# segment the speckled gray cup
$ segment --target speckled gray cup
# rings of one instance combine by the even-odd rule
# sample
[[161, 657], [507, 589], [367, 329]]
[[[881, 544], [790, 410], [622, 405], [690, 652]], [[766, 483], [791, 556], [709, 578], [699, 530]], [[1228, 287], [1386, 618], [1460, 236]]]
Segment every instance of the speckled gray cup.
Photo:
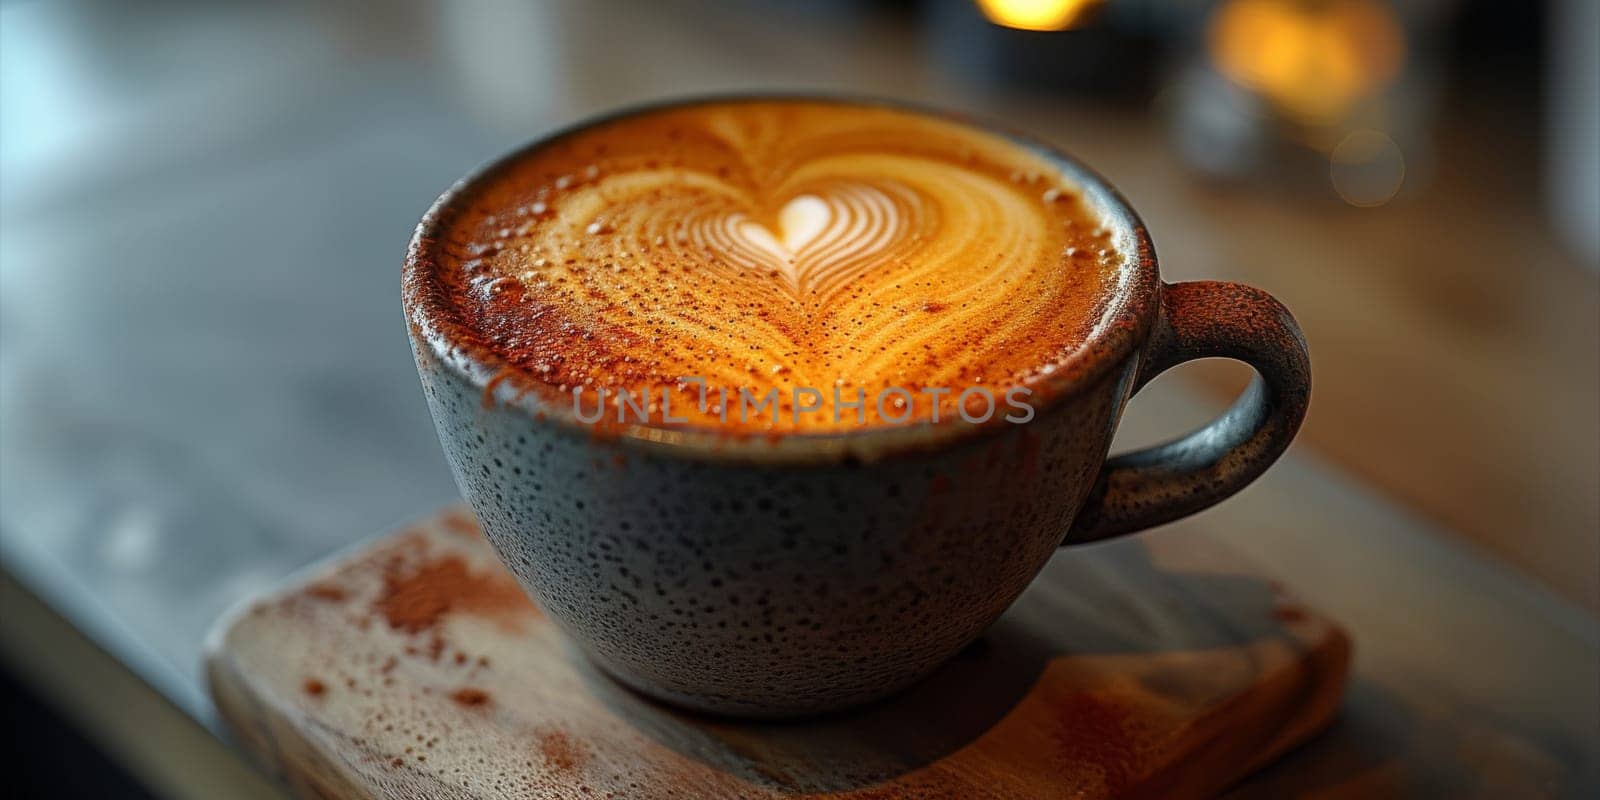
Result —
[[[608, 673], [648, 695], [688, 708], [735, 715], [790, 716], [840, 709], [879, 698], [915, 682], [972, 641], [1014, 601], [1059, 547], [1137, 531], [1192, 513], [1234, 493], [1263, 472], [1289, 444], [1307, 409], [1310, 378], [1305, 342], [1287, 309], [1259, 290], [1228, 283], [1162, 284], [1146, 228], [1111, 186], [1072, 159], [1015, 135], [1016, 144], [1053, 157], [1108, 220], [1128, 263], [1101, 325], [1081, 357], [1054, 373], [1031, 423], [975, 426], [951, 420], [841, 434], [735, 439], [709, 431], [630, 428], [603, 433], [493, 380], [507, 365], [454, 330], [436, 274], [435, 233], [472, 201], [475, 185], [527, 151], [516, 152], [445, 192], [418, 225], [405, 262], [404, 303], [423, 387], [455, 478], [501, 557], [540, 606]], [[1205, 428], [1175, 442], [1107, 460], [1107, 451], [1126, 399], [1155, 375], [1180, 362], [1214, 355], [1243, 360], [1259, 374], [1232, 409]]]

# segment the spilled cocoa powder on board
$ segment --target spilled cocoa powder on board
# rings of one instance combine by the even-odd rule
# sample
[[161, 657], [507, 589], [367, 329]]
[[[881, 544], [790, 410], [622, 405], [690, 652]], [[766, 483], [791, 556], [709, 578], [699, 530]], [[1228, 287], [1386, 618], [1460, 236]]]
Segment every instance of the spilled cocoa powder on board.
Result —
[[332, 603], [341, 603], [348, 597], [345, 589], [331, 583], [320, 583], [308, 586], [304, 591], [305, 596]]
[[490, 696], [486, 691], [471, 687], [464, 687], [454, 692], [449, 696], [451, 700], [460, 705], [470, 707], [478, 707], [486, 705], [490, 702]]
[[563, 772], [569, 772], [579, 767], [587, 758], [587, 750], [563, 730], [542, 730], [538, 736], [539, 749], [544, 762], [553, 769]]
[[1280, 622], [1288, 624], [1293, 624], [1303, 622], [1309, 615], [1305, 610], [1294, 606], [1285, 605], [1281, 605], [1273, 609], [1273, 617]]
[[374, 604], [374, 609], [394, 629], [414, 634], [434, 630], [445, 616], [451, 613], [470, 613], [495, 616], [534, 612], [535, 608], [517, 584], [509, 576], [472, 572], [460, 556], [450, 555], [416, 566], [393, 564], [384, 571], [382, 591]]
[[1067, 699], [1056, 712], [1060, 723], [1054, 735], [1061, 757], [1076, 766], [1075, 772], [1100, 773], [1104, 784], [1103, 789], [1113, 796], [1121, 795], [1144, 777], [1143, 770], [1154, 745], [1152, 738], [1160, 732], [1148, 729], [1148, 724], [1133, 707], [1113, 694], [1079, 692]]
[[441, 517], [441, 524], [450, 532], [464, 537], [475, 538], [482, 534], [475, 518], [469, 511], [449, 511]]

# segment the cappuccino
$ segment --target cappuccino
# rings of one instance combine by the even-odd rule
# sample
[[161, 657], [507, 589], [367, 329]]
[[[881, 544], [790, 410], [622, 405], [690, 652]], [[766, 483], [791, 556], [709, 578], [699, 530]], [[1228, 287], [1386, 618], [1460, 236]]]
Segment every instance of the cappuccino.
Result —
[[953, 420], [1031, 419], [1030, 388], [1074, 355], [1096, 330], [1126, 259], [1106, 224], [1052, 159], [985, 129], [907, 110], [814, 100], [727, 100], [639, 112], [555, 138], [490, 171], [442, 229], [432, 276], [460, 332], [510, 365], [512, 383], [541, 402], [568, 405], [585, 421], [690, 426], [751, 433], [836, 433], [859, 427]]

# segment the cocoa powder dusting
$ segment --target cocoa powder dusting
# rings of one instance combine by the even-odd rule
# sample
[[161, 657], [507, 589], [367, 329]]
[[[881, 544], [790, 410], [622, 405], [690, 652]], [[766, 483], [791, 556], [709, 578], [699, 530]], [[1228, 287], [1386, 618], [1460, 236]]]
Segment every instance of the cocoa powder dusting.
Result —
[[1278, 607], [1273, 610], [1273, 614], [1274, 618], [1281, 622], [1288, 624], [1294, 624], [1302, 622], [1309, 616], [1304, 609], [1294, 606], [1284, 605]]
[[347, 594], [344, 588], [330, 583], [323, 583], [310, 585], [304, 589], [304, 594], [311, 598], [333, 603], [343, 602], [347, 598]]
[[450, 695], [450, 699], [460, 705], [470, 707], [477, 707], [487, 705], [490, 701], [490, 696], [485, 690], [469, 687], [464, 687], [457, 690]]
[[443, 652], [446, 646], [446, 642], [438, 633], [434, 633], [429, 641], [425, 652], [430, 660], [437, 661]]
[[453, 510], [442, 516], [442, 522], [446, 530], [454, 534], [469, 538], [476, 538], [481, 534], [476, 519], [469, 511]]
[[[518, 585], [507, 576], [472, 572], [461, 557], [452, 555], [409, 569], [397, 564], [385, 572], [383, 590], [374, 604], [374, 609], [394, 629], [414, 634], [434, 630], [446, 615], [458, 612], [498, 616], [535, 611], [534, 607]], [[438, 648], [430, 647], [436, 657], [442, 641]]]
[[[1133, 296], [1123, 285], [1132, 254], [1119, 254], [1099, 211], [1052, 158], [957, 122], [889, 109], [788, 100], [655, 110], [579, 131], [557, 143], [530, 149], [474, 181], [471, 195], [425, 225], [405, 270], [404, 291], [419, 342], [440, 335], [478, 362], [496, 367], [479, 400], [485, 408], [529, 393], [551, 408], [570, 402], [569, 386], [619, 386], [664, 393], [680, 385], [679, 375], [701, 375], [712, 386], [788, 391], [790, 370], [849, 378], [870, 396], [892, 383], [924, 383], [950, 369], [991, 386], [1030, 385], [1042, 393], [1067, 372], [1081, 369], [1074, 358], [1102, 322], [1108, 297]], [[778, 216], [798, 198], [772, 177], [826, 162], [835, 142], [846, 143], [852, 166], [829, 166], [830, 184], [849, 170], [864, 186], [886, 181], [919, 195], [854, 240], [816, 239], [805, 272], [741, 238], [707, 234], [747, 217]], [[733, 423], [694, 403], [674, 404], [675, 415], [730, 435], [777, 439], [806, 429], [843, 429], [855, 415], [785, 414], [782, 422]], [[638, 186], [600, 212], [566, 204], [597, 190], [590, 169]], [[945, 333], [937, 353], [919, 337], [871, 338], [920, 308], [923, 323]], [[964, 199], [970, 179], [1036, 213], [997, 215]], [[911, 140], [918, 157], [944, 169], [885, 173], [869, 152], [901, 156]], [[994, 292], [952, 303], [940, 299], [981, 277], [1027, 287], [1027, 291]], [[683, 146], [658, 170], [640, 168], [674, 130], [685, 132]], [[741, 354], [783, 348], [785, 365], [753, 364]], [[852, 324], [817, 328], [810, 320], [818, 308]], [[833, 209], [839, 201], [820, 183], [806, 199]], [[589, 431], [606, 437], [622, 426], [608, 414]], [[734, 143], [719, 133], [730, 120], [751, 134]], [[649, 426], [674, 427], [664, 409], [649, 413]], [[672, 246], [654, 234], [662, 220], [671, 220]], [[929, 414], [934, 402], [919, 395], [910, 413]], [[916, 286], [896, 283], [907, 267], [919, 270]], [[586, 236], [573, 238], [568, 228], [581, 216]], [[724, 187], [709, 200], [702, 180]], [[837, 205], [838, 220], [856, 213]], [[1027, 246], [987, 247], [1002, 240]], [[773, 290], [746, 294], [759, 283]], [[968, 237], [978, 227], [994, 235]], [[894, 424], [891, 414], [871, 424]]]
[[553, 769], [564, 772], [569, 772], [579, 767], [587, 759], [587, 753], [583, 746], [571, 738], [566, 732], [558, 730], [548, 730], [540, 733], [538, 738], [540, 753], [545, 763]]
[[1149, 740], [1149, 732], [1133, 708], [1113, 697], [1104, 697], [1085, 692], [1074, 695], [1063, 704], [1058, 712], [1059, 728], [1054, 737], [1064, 758], [1085, 770], [1100, 773], [1107, 794], [1119, 796], [1143, 778], [1142, 768], [1152, 744]]

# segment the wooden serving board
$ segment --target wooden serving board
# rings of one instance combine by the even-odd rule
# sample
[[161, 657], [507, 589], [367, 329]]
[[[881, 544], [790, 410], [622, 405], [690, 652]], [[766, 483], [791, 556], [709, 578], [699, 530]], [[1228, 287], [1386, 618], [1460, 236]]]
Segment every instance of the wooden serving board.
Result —
[[1197, 797], [1213, 795], [1319, 730], [1335, 715], [1351, 650], [1339, 627], [1288, 599], [1277, 586], [1222, 550], [1193, 536], [1138, 538], [1064, 551], [984, 638], [923, 682], [897, 697], [856, 712], [799, 722], [747, 722], [679, 712], [636, 695], [599, 673], [518, 589], [464, 510], [454, 509], [325, 562], [220, 621], [208, 649], [208, 673], [214, 701], [240, 741], [303, 796], [315, 798], [891, 798], [1052, 798]]

